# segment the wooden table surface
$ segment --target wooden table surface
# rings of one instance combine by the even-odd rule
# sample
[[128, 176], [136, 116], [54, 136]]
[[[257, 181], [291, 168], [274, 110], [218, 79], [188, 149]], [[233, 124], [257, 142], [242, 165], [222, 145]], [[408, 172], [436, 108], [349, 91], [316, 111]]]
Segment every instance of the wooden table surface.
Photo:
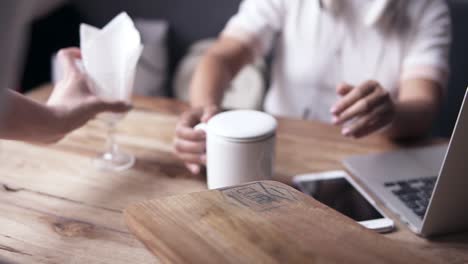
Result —
[[[104, 149], [105, 129], [99, 121], [91, 121], [84, 127], [72, 133], [56, 145], [44, 146], [8, 141], [0, 142], [0, 229], [0, 262], [5, 261], [16, 263], [153, 263], [157, 260], [130, 233], [124, 223], [122, 209], [137, 202], [171, 195], [206, 190], [205, 177], [190, 175], [172, 152], [172, 143], [175, 125], [179, 114], [188, 107], [183, 103], [168, 99], [135, 97], [134, 108], [119, 125], [117, 139], [121, 146], [135, 155], [137, 159], [134, 168], [123, 172], [115, 173], [99, 171], [93, 167], [92, 159]], [[338, 129], [322, 123], [279, 118], [276, 164], [274, 180], [288, 183], [294, 174], [343, 169], [340, 160], [349, 155], [379, 152], [401, 147], [378, 136], [374, 136], [361, 140], [346, 139], [341, 136]], [[411, 246], [425, 249], [429, 255], [442, 256], [449, 263], [468, 263], [468, 234], [441, 237], [430, 242], [413, 234], [392, 213], [385, 210], [397, 222], [398, 230], [386, 236]], [[50, 89], [44, 88], [30, 94], [34, 98], [42, 102], [47, 96]]]
[[275, 181], [258, 181], [219, 189], [172, 196], [141, 202], [129, 207], [123, 212], [128, 227], [162, 263], [186, 264], [210, 264], [267, 263], [271, 264], [294, 263], [333, 263], [360, 264], [364, 263], [397, 264], [445, 264], [445, 260], [426, 253], [424, 249], [410, 246], [408, 242], [396, 241], [367, 229], [349, 218], [320, 203], [311, 197], [285, 184]]

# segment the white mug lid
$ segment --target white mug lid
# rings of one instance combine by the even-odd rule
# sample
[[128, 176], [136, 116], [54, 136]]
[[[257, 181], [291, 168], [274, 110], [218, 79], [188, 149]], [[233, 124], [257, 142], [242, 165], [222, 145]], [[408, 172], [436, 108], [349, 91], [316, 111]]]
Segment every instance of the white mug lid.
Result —
[[274, 134], [277, 127], [277, 122], [275, 118], [270, 115], [263, 112], [251, 110], [235, 110], [231, 111], [223, 112], [212, 117], [208, 122], [208, 131], [218, 136], [234, 139], [243, 140], [253, 140]]

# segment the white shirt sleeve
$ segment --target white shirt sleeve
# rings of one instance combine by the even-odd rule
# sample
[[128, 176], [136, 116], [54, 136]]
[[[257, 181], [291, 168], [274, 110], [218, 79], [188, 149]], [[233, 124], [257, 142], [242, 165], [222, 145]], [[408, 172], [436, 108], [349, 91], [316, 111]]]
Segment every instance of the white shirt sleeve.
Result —
[[244, 0], [241, 4], [238, 13], [229, 20], [221, 35], [235, 38], [250, 47], [256, 56], [261, 56], [265, 55], [270, 51], [275, 34], [280, 31], [284, 20], [285, 12], [285, 0]]
[[451, 41], [451, 22], [449, 10], [445, 1], [441, 0], [428, 0], [426, 1], [421, 1], [421, 5], [415, 5], [417, 10], [412, 10], [413, 14], [412, 24], [410, 34], [411, 37], [408, 48], [408, 52], [403, 62], [403, 66], [402, 79], [423, 78], [438, 82], [445, 88], [449, 72], [449, 53]]

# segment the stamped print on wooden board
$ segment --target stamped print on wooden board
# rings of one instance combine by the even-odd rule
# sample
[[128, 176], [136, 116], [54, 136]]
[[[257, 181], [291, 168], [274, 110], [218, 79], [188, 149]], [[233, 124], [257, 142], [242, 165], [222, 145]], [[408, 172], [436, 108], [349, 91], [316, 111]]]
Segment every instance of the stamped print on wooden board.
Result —
[[265, 211], [284, 206], [297, 201], [293, 194], [288, 189], [266, 182], [256, 182], [239, 186], [224, 188], [220, 190], [223, 195], [229, 202], [252, 209], [256, 211]]

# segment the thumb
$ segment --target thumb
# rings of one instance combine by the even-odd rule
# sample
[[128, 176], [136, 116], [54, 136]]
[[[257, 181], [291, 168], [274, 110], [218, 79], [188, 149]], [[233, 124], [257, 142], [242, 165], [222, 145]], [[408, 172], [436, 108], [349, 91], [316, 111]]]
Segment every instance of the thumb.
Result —
[[99, 113], [108, 111], [113, 112], [120, 113], [125, 112], [131, 109], [131, 105], [127, 103], [123, 102], [105, 102], [100, 100], [96, 98], [91, 98], [81, 102], [80, 104], [73, 106], [68, 109], [63, 109], [63, 107], [54, 107], [63, 113], [62, 115], [66, 117], [65, 121], [67, 125], [67, 132], [68, 132], [80, 127], [90, 120], [94, 118]]
[[338, 85], [337, 84], [336, 91], [340, 96], [343, 96], [349, 93], [353, 88], [354, 87], [346, 83], [342, 83]]
[[80, 73], [80, 69], [78, 67], [76, 63], [76, 61], [81, 59], [81, 53], [79, 49], [77, 48], [65, 48], [67, 49], [62, 49], [58, 52], [57, 57], [61, 64], [64, 69], [64, 72], [69, 73], [71, 72]]
[[187, 168], [192, 174], [197, 175], [199, 174], [201, 170], [200, 165], [191, 163], [187, 163], [185, 164]]
[[213, 116], [219, 112], [219, 108], [216, 106], [210, 106], [204, 109], [202, 117], [201, 116], [201, 121], [204, 123], [209, 122], [207, 121], [213, 117]]
[[88, 108], [91, 116], [96, 115], [102, 112], [108, 112], [121, 113], [128, 112], [131, 108], [132, 110], [132, 105], [129, 103], [122, 101], [113, 101], [111, 102], [103, 101], [97, 98], [93, 98], [89, 103], [89, 107]]

